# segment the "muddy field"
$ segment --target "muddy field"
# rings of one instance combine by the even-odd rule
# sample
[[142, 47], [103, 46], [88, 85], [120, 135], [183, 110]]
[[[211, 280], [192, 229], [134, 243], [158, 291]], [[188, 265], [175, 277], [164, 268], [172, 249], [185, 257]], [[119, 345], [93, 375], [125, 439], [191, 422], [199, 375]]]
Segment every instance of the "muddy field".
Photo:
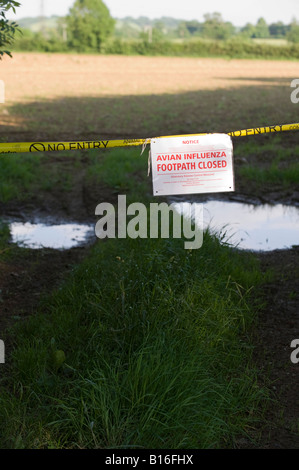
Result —
[[211, 131], [226, 132], [243, 128], [287, 122], [297, 114], [290, 100], [290, 81], [299, 75], [299, 68], [296, 62], [276, 61], [138, 57], [109, 56], [24, 54], [18, 53], [13, 59], [5, 58], [1, 65], [1, 79], [5, 82], [6, 96], [6, 105], [1, 107], [0, 122], [3, 134], [12, 141], [16, 138], [38, 140], [45, 138], [56, 140], [67, 138], [72, 140], [80, 137], [89, 138], [102, 136], [149, 137], [157, 135]]
[[53, 99], [61, 97], [106, 96], [124, 96], [149, 94], [180, 93], [188, 91], [226, 89], [231, 87], [248, 86], [269, 82], [273, 85], [279, 85], [290, 77], [297, 77], [298, 67], [297, 62], [277, 61], [212, 59], [206, 58], [195, 59], [189, 58], [106, 56], [52, 54], [22, 53], [15, 53], [13, 59], [5, 57], [1, 69], [1, 76], [6, 85], [8, 103], [18, 102], [25, 102], [32, 99]]
[[[150, 137], [161, 135], [217, 131], [226, 132], [250, 127], [299, 122], [299, 106], [290, 102], [290, 81], [299, 77], [299, 67], [296, 62], [276, 61], [132, 57], [17, 53], [13, 59], [5, 58], [0, 65], [0, 78], [5, 84], [5, 104], [0, 105], [1, 141], [79, 140], [84, 139]], [[264, 426], [255, 432], [256, 448], [299, 448], [298, 428], [299, 424], [299, 365], [290, 362], [290, 342], [299, 336], [299, 254], [298, 246], [291, 249], [258, 254], [263, 271], [271, 267], [274, 271], [273, 280], [263, 288], [265, 305], [255, 332], [255, 361], [272, 382], [273, 397], [279, 402], [272, 409]], [[41, 295], [59, 283], [69, 268], [82, 258], [87, 248], [69, 250], [61, 255], [48, 250], [32, 253], [26, 258], [0, 262], [1, 304], [1, 329], [5, 328], [15, 316], [33, 314]], [[46, 192], [41, 191], [22, 203], [13, 200], [0, 204], [1, 216], [36, 213], [41, 210], [48, 216], [71, 217], [76, 215], [82, 221], [92, 221], [95, 204], [103, 200], [114, 200], [116, 196], [110, 188], [92, 188], [84, 182], [84, 155], [81, 156], [83, 166], [73, 180], [74, 184], [68, 194], [62, 193], [56, 188]], [[236, 192], [225, 197], [258, 203], [272, 200], [299, 206], [299, 188], [294, 184], [288, 187], [270, 184], [258, 186], [241, 178], [236, 180]], [[290, 150], [299, 144], [299, 132], [283, 134], [279, 145]], [[73, 174], [72, 162], [66, 163], [60, 155], [52, 154], [46, 162]], [[251, 154], [253, 161], [261, 167], [274, 156], [275, 147], [261, 155]], [[235, 163], [238, 168], [247, 163], [248, 158], [243, 156], [238, 141], [235, 148]], [[253, 141], [269, 147], [271, 136], [244, 138], [248, 145]], [[251, 442], [241, 439], [237, 446], [241, 448], [253, 447]]]

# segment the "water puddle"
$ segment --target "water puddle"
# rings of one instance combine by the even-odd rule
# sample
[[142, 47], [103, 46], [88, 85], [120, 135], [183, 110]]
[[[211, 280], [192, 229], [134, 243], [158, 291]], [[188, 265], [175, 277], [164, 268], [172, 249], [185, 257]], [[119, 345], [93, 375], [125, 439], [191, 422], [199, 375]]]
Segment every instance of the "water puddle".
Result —
[[26, 248], [37, 249], [44, 248], [61, 249], [68, 249], [73, 248], [88, 242], [93, 235], [94, 237], [94, 226], [83, 224], [67, 223], [56, 225], [49, 225], [41, 223], [28, 223], [14, 222], [9, 224], [12, 242]]
[[[216, 234], [222, 241], [238, 247], [240, 249], [259, 251], [270, 251], [276, 249], [283, 249], [292, 247], [294, 245], [299, 245], [299, 208], [280, 204], [271, 205], [269, 204], [257, 205], [234, 202], [211, 200], [200, 204], [203, 208], [203, 229], [209, 228], [209, 231]], [[184, 204], [175, 202], [177, 210], [184, 215]]]
[[[294, 245], [299, 245], [299, 208], [280, 204], [272, 205], [268, 204], [258, 205], [235, 202], [210, 200], [202, 203], [193, 203], [199, 205], [203, 214], [203, 229], [209, 228], [210, 232], [214, 233], [224, 242], [242, 249], [258, 251], [268, 251], [289, 248]], [[10, 221], [9, 226], [12, 242], [24, 247], [34, 249], [46, 248], [59, 249], [68, 249], [85, 244], [95, 237], [94, 226], [89, 224], [69, 223], [54, 224], [46, 223], [35, 223]], [[190, 203], [173, 201], [178, 212], [188, 214], [187, 208]]]

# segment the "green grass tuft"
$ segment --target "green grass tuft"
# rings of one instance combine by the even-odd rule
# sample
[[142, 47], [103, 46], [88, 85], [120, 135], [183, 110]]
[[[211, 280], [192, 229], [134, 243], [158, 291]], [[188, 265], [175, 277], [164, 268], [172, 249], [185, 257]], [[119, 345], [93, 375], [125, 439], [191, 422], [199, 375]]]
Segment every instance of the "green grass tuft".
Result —
[[[16, 347], [9, 376], [1, 383], [0, 413], [2, 425], [1, 446], [34, 448], [57, 447], [107, 448], [112, 447], [178, 448], [216, 448], [233, 445], [234, 436], [246, 433], [258, 418], [260, 405], [266, 394], [257, 384], [257, 373], [251, 365], [251, 348], [248, 336], [258, 306], [249, 301], [251, 287], [262, 279], [254, 258], [247, 254], [240, 254], [220, 244], [216, 239], [205, 233], [203, 248], [186, 252], [182, 240], [112, 240], [97, 243], [90, 255], [73, 273], [69, 280], [42, 305], [39, 313], [15, 328]], [[53, 341], [56, 349], [64, 352], [65, 358], [55, 370], [52, 365]]]

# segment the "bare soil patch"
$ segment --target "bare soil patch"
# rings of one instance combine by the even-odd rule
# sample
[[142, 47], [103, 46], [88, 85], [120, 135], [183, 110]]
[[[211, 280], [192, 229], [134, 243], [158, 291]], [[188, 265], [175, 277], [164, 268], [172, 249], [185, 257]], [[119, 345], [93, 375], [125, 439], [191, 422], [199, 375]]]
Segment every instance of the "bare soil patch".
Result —
[[0, 127], [7, 141], [33, 141], [48, 140], [53, 141], [83, 139], [147, 137], [185, 133], [212, 132], [227, 132], [244, 128], [287, 122], [297, 115], [295, 106], [290, 100], [290, 81], [299, 75], [299, 67], [296, 62], [251, 60], [237, 60], [198, 58], [137, 57], [61, 54], [15, 53], [13, 59], [5, 58], [2, 65], [1, 75], [6, 87], [6, 103], [0, 108]]
[[293, 350], [290, 346], [292, 340], [299, 337], [299, 246], [289, 250], [275, 250], [271, 252], [262, 252], [257, 255], [261, 264], [261, 269], [265, 271], [271, 269], [274, 274], [273, 280], [262, 287], [262, 297], [265, 304], [259, 316], [257, 328], [254, 333], [255, 341], [254, 360], [260, 370], [260, 382], [270, 387], [272, 403], [267, 411], [264, 422], [251, 433], [251, 439], [241, 438], [237, 443], [237, 447], [241, 448], [278, 449], [299, 449], [298, 427], [299, 423], [299, 402], [298, 398], [299, 378], [298, 364], [293, 364], [290, 357]]

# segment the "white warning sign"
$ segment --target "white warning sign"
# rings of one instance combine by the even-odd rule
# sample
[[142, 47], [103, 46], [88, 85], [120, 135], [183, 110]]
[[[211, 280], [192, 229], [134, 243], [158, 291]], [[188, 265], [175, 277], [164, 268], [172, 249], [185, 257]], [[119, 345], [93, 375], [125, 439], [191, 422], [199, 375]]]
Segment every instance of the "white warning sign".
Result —
[[199, 135], [155, 138], [151, 140], [151, 161], [153, 185], [153, 193], [155, 196], [164, 195], [189, 194], [223, 192], [227, 192], [234, 191], [233, 156], [233, 144], [230, 136], [226, 134], [208, 134], [206, 135]]

